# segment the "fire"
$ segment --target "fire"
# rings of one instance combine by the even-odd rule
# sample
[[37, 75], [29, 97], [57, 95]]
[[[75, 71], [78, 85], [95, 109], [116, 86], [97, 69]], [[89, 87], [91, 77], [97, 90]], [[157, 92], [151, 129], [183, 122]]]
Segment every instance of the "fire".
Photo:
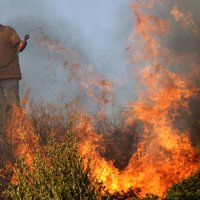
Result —
[[154, 193], [160, 196], [163, 196], [166, 190], [174, 183], [182, 180], [187, 177], [200, 168], [199, 160], [197, 157], [197, 152], [192, 146], [187, 132], [182, 133], [173, 127], [173, 120], [178, 108], [181, 106], [187, 109], [187, 99], [195, 92], [187, 88], [187, 84], [177, 75], [172, 73], [167, 70], [160, 67], [160, 68], [147, 67], [142, 74], [146, 84], [150, 86], [145, 94], [141, 94], [141, 95], [137, 102], [130, 106], [130, 116], [127, 121], [131, 123], [135, 119], [140, 119], [143, 123], [143, 140], [138, 146], [137, 150], [133, 155], [129, 162], [128, 166], [122, 171], [120, 171], [114, 167], [113, 163], [107, 161], [99, 155], [98, 150], [101, 139], [101, 137], [95, 133], [92, 127], [93, 122], [91, 118], [82, 117], [77, 127], [78, 132], [81, 133], [82, 140], [80, 146], [80, 152], [88, 158], [92, 158], [92, 162], [95, 166], [94, 171], [95, 176], [101, 181], [110, 192], [122, 191], [126, 191], [130, 188], [141, 188], [141, 196], [143, 196], [147, 193]]
[[[101, 137], [94, 132], [91, 118], [80, 118], [80, 122], [77, 127], [77, 131], [81, 134], [83, 139], [80, 145], [80, 152], [88, 158], [91, 158], [94, 165], [94, 174], [110, 192], [122, 191], [126, 191], [130, 188], [134, 189], [138, 188], [142, 189], [140, 195], [144, 197], [146, 193], [154, 193], [161, 197], [165, 194], [166, 190], [170, 188], [174, 183], [182, 180], [200, 169], [200, 161], [197, 150], [192, 146], [189, 135], [187, 131], [182, 132], [175, 127], [174, 121], [178, 115], [179, 108], [186, 111], [184, 112], [188, 112], [188, 99], [195, 95], [197, 90], [188, 82], [186, 78], [170, 71], [164, 64], [167, 56], [169, 63], [173, 61], [169, 59], [172, 54], [169, 49], [163, 46], [156, 37], [166, 35], [170, 30], [170, 25], [167, 21], [145, 13], [144, 10], [153, 6], [153, 0], [151, 4], [146, 4], [141, 1], [137, 1], [132, 7], [136, 20], [136, 29], [133, 36], [137, 37], [142, 47], [137, 49], [141, 53], [135, 52], [141, 57], [134, 59], [135, 53], [131, 55], [130, 60], [136, 60], [138, 63], [139, 58], [143, 58], [143, 63], [149, 63], [144, 68], [140, 76], [140, 80], [145, 86], [139, 96], [137, 101], [129, 105], [129, 110], [127, 118], [127, 123], [132, 123], [136, 120], [140, 120], [143, 125], [142, 136], [142, 140], [138, 145], [136, 152], [132, 156], [127, 166], [124, 170], [120, 171], [114, 167], [113, 162], [109, 162], [98, 153]], [[136, 51], [137, 48], [128, 48], [130, 50]], [[171, 14], [175, 14], [174, 7]], [[181, 14], [178, 19], [183, 17]]]
[[191, 12], [187, 12], [186, 14], [182, 11], [181, 10], [179, 7], [180, 6], [175, 5], [172, 10], [171, 13], [171, 14], [175, 19], [177, 21], [181, 22], [184, 27], [191, 27], [194, 34], [195, 33], [196, 34], [200, 32], [198, 31], [200, 31], [198, 27], [195, 23], [193, 19], [192, 13]]
[[[195, 171], [199, 169], [200, 165], [197, 159], [197, 152], [192, 146], [187, 132], [182, 133], [178, 130], [174, 128], [173, 120], [177, 113], [178, 108], [182, 107], [187, 109], [187, 99], [195, 92], [188, 88], [187, 85], [178, 75], [172, 73], [165, 69], [160, 68], [155, 70], [153, 67], [147, 67], [143, 75], [144, 75], [145, 84], [149, 85], [145, 96], [143, 93], [138, 100], [132, 106], [132, 114], [129, 120], [139, 119], [144, 123], [143, 132], [143, 140], [138, 149], [131, 159], [126, 169], [129, 175], [133, 173], [136, 177], [132, 176], [137, 180], [137, 173], [143, 175], [143, 179], [139, 179], [138, 186], [142, 188], [143, 194], [147, 193], [155, 193], [161, 197], [164, 193], [172, 184], [185, 178]], [[151, 70], [154, 70], [153, 75]]]
[[[140, 80], [143, 85], [141, 92], [136, 102], [132, 102], [127, 106], [126, 119], [127, 124], [133, 123], [137, 120], [141, 121], [142, 127], [141, 133], [142, 137], [137, 146], [137, 150], [132, 155], [127, 166], [121, 171], [114, 166], [113, 162], [101, 156], [99, 152], [105, 150], [100, 146], [103, 141], [103, 136], [96, 133], [94, 127], [97, 120], [80, 110], [75, 117], [76, 123], [75, 130], [78, 135], [80, 143], [79, 146], [80, 153], [86, 158], [84, 161], [91, 159], [92, 172], [91, 176], [95, 176], [100, 181], [101, 181], [107, 190], [112, 193], [120, 191], [128, 191], [130, 188], [135, 189], [140, 188], [142, 198], [148, 193], [154, 193], [161, 197], [165, 195], [166, 190], [170, 188], [173, 184], [184, 179], [200, 169], [200, 159], [197, 150], [192, 146], [188, 131], [181, 131], [175, 127], [174, 122], [179, 113], [180, 109], [188, 113], [188, 100], [196, 94], [197, 89], [184, 77], [169, 70], [169, 67], [174, 59], [170, 50], [162, 46], [158, 37], [169, 34], [171, 26], [169, 22], [144, 12], [146, 8], [150, 9], [155, 5], [155, 1], [149, 1], [147, 4], [142, 1], [137, 1], [131, 8], [136, 18], [136, 27], [132, 34], [131, 39], [137, 38], [139, 43], [135, 46], [126, 49], [131, 52], [130, 61], [134, 61], [145, 66], [140, 74]], [[70, 63], [66, 63], [65, 54], [72, 55], [73, 59], [76, 57], [70, 49], [65, 48], [56, 41], [51, 41], [45, 34], [35, 38], [36, 42], [47, 45], [49, 50], [56, 51], [62, 55], [61, 59], [70, 69], [74, 78], [81, 82], [80, 87], [102, 107], [112, 103], [112, 97], [113, 85], [110, 81], [103, 78], [94, 76], [91, 69], [86, 69], [87, 73], [83, 72], [81, 65], [74, 62]], [[12, 146], [15, 157], [18, 158], [23, 155], [27, 163], [31, 164], [33, 161], [32, 153], [39, 143], [39, 139], [32, 123], [27, 114], [25, 109], [14, 106], [12, 115], [10, 120], [6, 127], [6, 138]], [[182, 21], [190, 27], [194, 27], [190, 15], [185, 16], [176, 6], [172, 8], [171, 15], [178, 21]], [[134, 58], [135, 54], [139, 57]]]
[[19, 159], [20, 157], [24, 157], [26, 163], [31, 166], [33, 162], [34, 158], [33, 157], [33, 151], [38, 147], [39, 143], [39, 139], [36, 133], [33, 125], [31, 120], [28, 116], [27, 112], [24, 108], [18, 107], [15, 105], [13, 105], [12, 113], [11, 116], [6, 125], [5, 135], [7, 140], [12, 147], [12, 152], [15, 158], [15, 159]]
[[92, 121], [92, 118], [85, 114], [81, 114], [78, 121], [79, 121], [76, 127], [76, 130], [79, 134], [80, 141], [80, 145], [79, 148], [82, 155], [87, 158], [91, 158], [91, 164], [95, 166], [93, 169], [93, 175], [95, 175], [99, 181], [101, 181], [106, 184], [106, 188], [113, 192], [118, 189], [118, 181], [119, 171], [113, 166], [112, 162], [107, 162], [104, 158], [100, 156], [97, 150], [99, 147], [100, 149], [99, 143], [102, 139], [101, 136], [97, 135], [93, 129], [92, 123], [93, 125], [94, 121]]

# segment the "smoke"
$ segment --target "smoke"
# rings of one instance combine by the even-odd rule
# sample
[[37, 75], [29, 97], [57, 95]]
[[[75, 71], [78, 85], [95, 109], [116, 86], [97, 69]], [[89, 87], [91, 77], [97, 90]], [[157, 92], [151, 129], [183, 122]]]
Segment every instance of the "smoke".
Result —
[[[72, 49], [78, 53], [79, 59], [75, 62], [81, 62], [81, 64], [89, 63], [89, 59], [85, 50], [88, 46], [85, 40], [84, 32], [73, 21], [65, 19], [54, 12], [53, 4], [49, 3], [49, 1], [29, 1], [20, 0], [16, 1], [2, 1], [2, 5], [0, 9], [1, 12], [4, 17], [4, 21], [2, 23], [14, 27], [23, 40], [24, 35], [37, 27], [41, 27], [47, 37], [61, 45], [65, 49]], [[29, 89], [30, 91], [30, 97], [37, 101], [42, 99], [46, 101], [54, 102], [64, 97], [68, 99], [72, 98], [77, 95], [78, 91], [77, 85], [70, 84], [70, 88], [67, 80], [68, 72], [64, 67], [59, 52], [49, 50], [45, 45], [35, 44], [34, 37], [41, 34], [40, 29], [30, 32], [31, 39], [28, 42], [28, 46], [24, 52], [20, 54], [20, 61], [22, 74], [23, 78], [20, 82], [20, 90], [21, 96], [24, 96]], [[67, 59], [69, 55], [63, 55]]]
[[[95, 69], [95, 73], [98, 73], [112, 81], [115, 86], [113, 95], [115, 100], [115, 104], [122, 104], [126, 101], [128, 93], [125, 93], [124, 87], [128, 87], [131, 85], [124, 82], [126, 74], [125, 61], [127, 56], [124, 50], [126, 41], [133, 25], [131, 17], [131, 12], [129, 6], [130, 0], [122, 1], [124, 2], [97, 3], [98, 5], [92, 1], [88, 0], [83, 3], [82, 1], [68, 3], [64, 3], [64, 1], [52, 2], [45, 0], [41, 2], [40, 0], [32, 1], [18, 0], [14, 2], [10, 0], [1, 0], [1, 6], [0, 10], [3, 17], [1, 23], [13, 26], [17, 31], [22, 39], [26, 33], [37, 27], [41, 27], [46, 35], [51, 39], [56, 41], [68, 50], [68, 48], [77, 53], [78, 59], [74, 62], [81, 64], [84, 71], [87, 65], [92, 65]], [[30, 33], [31, 38], [28, 42], [27, 48], [20, 56], [20, 60], [23, 78], [20, 83], [20, 88], [21, 96], [25, 95], [26, 91], [30, 89], [30, 96], [36, 100], [43, 99], [49, 101], [57, 101], [61, 96], [70, 99], [80, 93], [77, 84], [68, 83], [66, 77], [70, 75], [68, 71], [63, 68], [63, 64], [57, 52], [49, 52], [45, 46], [39, 45], [34, 43], [33, 38], [41, 33], [39, 29]], [[60, 14], [58, 7], [69, 5], [66, 9], [66, 15]], [[77, 14], [83, 16], [81, 24], [76, 19]], [[68, 12], [73, 12], [72, 15], [68, 15]], [[66, 55], [66, 60], [70, 55]], [[90, 9], [94, 9], [93, 13]], [[70, 5], [72, 8], [70, 11]]]
[[[169, 38], [168, 42], [168, 46], [179, 54], [181, 54], [190, 59], [183, 59], [181, 63], [174, 70], [184, 74], [195, 86], [196, 88], [200, 88], [200, 72], [199, 68], [200, 64], [200, 26], [199, 22], [200, 14], [199, 12], [200, 2], [197, 0], [190, 1], [184, 0], [178, 1], [169, 2], [165, 9], [164, 7], [160, 10], [159, 15], [165, 17], [167, 13], [170, 13], [170, 10], [177, 9], [182, 15], [178, 19], [174, 19], [172, 15], [170, 18], [170, 22], [173, 30]], [[193, 143], [197, 144], [200, 140], [199, 129], [200, 131], [200, 110], [198, 109], [200, 106], [200, 93], [198, 92], [197, 96], [190, 100], [190, 114], [185, 114], [181, 117], [180, 117], [176, 124], [179, 124], [179, 127], [189, 126], [189, 129]]]
[[[105, 35], [101, 29], [106, 28], [99, 26], [99, 34], [95, 35], [91, 38], [86, 34], [86, 30], [72, 18], [66, 18], [56, 12], [56, 4], [47, 0], [41, 1], [37, 0], [33, 1], [18, 0], [14, 2], [6, 0], [1, 0], [1, 4], [0, 11], [3, 17], [1, 23], [9, 24], [14, 27], [22, 38], [28, 32], [36, 27], [42, 27], [43, 31], [51, 38], [61, 44], [67, 49], [69, 48], [78, 54], [78, 58], [76, 62], [82, 65], [83, 69], [90, 64], [94, 66], [98, 72], [111, 80], [114, 84], [114, 104], [124, 104], [131, 99], [136, 97], [136, 88], [130, 88], [137, 84], [134, 80], [128, 77], [124, 63], [126, 59], [125, 44], [134, 22], [129, 6], [131, 1], [127, 0], [121, 3], [113, 1], [117, 8], [115, 12], [115, 17], [117, 17], [115, 21], [115, 27], [111, 27], [109, 35]], [[41, 46], [34, 43], [33, 37], [42, 33], [38, 30], [31, 33], [31, 37], [27, 49], [20, 56], [21, 65], [23, 78], [21, 82], [21, 97], [25, 94], [28, 89], [30, 89], [30, 95], [35, 99], [43, 99], [49, 101], [56, 101], [63, 96], [68, 99], [74, 98], [80, 93], [80, 89], [76, 83], [72, 84], [67, 81], [69, 73], [63, 66], [60, 55], [55, 52], [49, 52], [45, 46]], [[192, 29], [198, 27], [199, 12], [198, 10], [200, 2], [197, 0], [189, 1], [185, 0], [162, 2], [151, 11], [159, 17], [164, 18], [170, 21], [172, 31], [169, 36], [163, 44], [170, 48], [179, 55], [189, 54], [190, 59], [180, 61], [182, 56], [179, 56], [179, 64], [169, 66], [173, 71], [187, 75], [190, 80], [199, 88], [200, 82], [198, 77], [199, 73], [200, 40], [199, 33], [194, 33]], [[199, 123], [200, 113], [197, 108], [199, 107], [199, 94], [195, 99], [191, 100], [190, 105], [191, 116], [184, 114], [184, 119], [178, 119], [179, 124], [187, 123], [189, 125], [191, 134], [194, 141], [200, 140], [198, 132], [200, 124]], [[184, 19], [177, 21], [170, 13], [175, 5], [186, 17], [192, 14], [191, 18], [194, 22], [188, 26], [184, 26]], [[83, 24], [89, 29], [86, 19], [83, 19]], [[104, 40], [103, 44], [98, 47], [98, 40]], [[86, 6], [92, 5], [90, 1], [85, 1]], [[94, 14], [90, 17], [97, 17]], [[105, 5], [104, 10], [108, 9]], [[78, 12], [73, 15], [79, 15]], [[62, 3], [62, 1], [57, 2]]]

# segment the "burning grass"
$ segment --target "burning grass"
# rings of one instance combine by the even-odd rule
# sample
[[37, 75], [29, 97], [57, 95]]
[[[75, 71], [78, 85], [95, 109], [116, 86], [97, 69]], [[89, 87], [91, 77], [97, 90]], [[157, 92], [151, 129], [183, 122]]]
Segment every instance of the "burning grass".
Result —
[[[124, 126], [125, 121], [120, 124], [116, 124], [108, 123], [108, 119], [97, 123], [94, 118], [83, 112], [77, 112], [66, 105], [66, 113], [51, 105], [47, 106], [42, 105], [39, 107], [32, 107], [32, 111], [27, 113], [24, 108], [13, 108], [13, 114], [8, 127], [7, 141], [13, 149], [10, 153], [16, 159], [16, 163], [9, 165], [9, 171], [12, 173], [7, 173], [2, 180], [9, 185], [4, 194], [11, 199], [67, 199], [153, 199], [158, 197], [147, 193], [159, 195], [162, 187], [164, 193], [175, 183], [193, 174], [199, 168], [193, 168], [195, 162], [198, 167], [199, 159], [197, 153], [193, 155], [195, 149], [189, 145], [185, 150], [182, 146], [183, 153], [180, 154], [177, 148], [173, 154], [169, 150], [160, 147], [160, 152], [152, 151], [150, 155], [142, 153], [143, 144], [148, 148], [137, 134], [138, 129], [134, 126]], [[169, 169], [167, 163], [173, 158], [173, 162]], [[151, 176], [153, 172], [156, 179], [148, 179], [149, 175]], [[182, 144], [188, 140], [183, 137]], [[126, 164], [123, 163], [124, 155], [126, 158]], [[199, 180], [197, 177], [197, 184], [194, 188], [198, 187]], [[12, 123], [15, 129], [9, 129]], [[126, 147], [130, 143], [135, 146]], [[158, 176], [160, 176], [159, 185], [157, 181]], [[168, 194], [172, 195], [173, 188]], [[130, 142], [130, 135], [132, 135], [132, 142]], [[119, 138], [124, 140], [116, 142]], [[177, 175], [183, 178], [177, 179]], [[155, 186], [151, 186], [154, 180]], [[189, 158], [190, 163], [186, 164]], [[179, 166], [176, 172], [176, 165]], [[128, 138], [125, 134], [130, 134]], [[161, 160], [165, 160], [158, 165]], [[138, 139], [133, 138], [137, 135]], [[7, 161], [11, 157], [7, 157]], [[170, 176], [173, 172], [173, 177]], [[171, 181], [166, 183], [165, 181]]]
[[38, 149], [34, 154], [34, 163], [30, 166], [22, 159], [18, 160], [14, 167], [14, 173], [15, 179], [12, 183], [8, 185], [8, 189], [4, 192], [4, 196], [9, 199], [77, 199], [97, 199], [100, 197], [101, 187], [96, 180], [90, 178], [89, 174], [92, 172], [88, 162], [84, 169], [83, 162], [83, 158], [79, 155], [76, 143], [73, 136], [68, 133], [66, 138], [61, 141], [57, 142], [51, 139], [47, 144], [44, 149]]
[[[135, 1], [131, 8], [136, 19], [135, 29], [132, 34], [136, 41], [130, 48], [130, 62], [136, 65], [142, 65], [139, 75], [139, 79], [143, 86], [135, 102], [131, 102], [123, 111], [120, 123], [113, 121], [106, 117], [105, 112], [107, 106], [112, 103], [113, 83], [92, 73], [91, 66], [85, 71], [78, 65], [76, 76], [80, 84], [80, 90], [91, 98], [100, 107], [96, 114], [91, 114], [82, 108], [81, 100], [77, 99], [59, 108], [46, 103], [39, 106], [29, 105], [28, 109], [13, 107], [13, 113], [7, 124], [4, 139], [10, 146], [2, 161], [9, 160], [9, 153], [17, 161], [15, 167], [11, 166], [12, 172], [9, 182], [11, 183], [6, 193], [11, 199], [120, 199], [155, 199], [159, 198], [174, 199], [199, 199], [199, 176], [200, 162], [199, 152], [192, 144], [188, 128], [180, 129], [176, 127], [176, 120], [180, 113], [190, 113], [189, 101], [196, 96], [199, 88], [194, 85], [189, 76], [176, 73], [169, 69], [174, 65], [181, 65], [185, 63], [194, 63], [196, 58], [186, 54], [176, 54], [160, 42], [171, 30], [170, 23], [165, 19], [161, 19], [149, 13], [157, 1], [150, 1]], [[174, 6], [171, 15], [181, 22], [186, 22], [188, 17], [180, 13], [177, 6]], [[49, 43], [45, 35], [45, 44], [57, 47], [60, 53], [57, 43]], [[192, 195], [188, 190], [188, 185], [192, 185]], [[188, 27], [194, 27], [192, 22]], [[137, 48], [137, 58], [135, 54]]]

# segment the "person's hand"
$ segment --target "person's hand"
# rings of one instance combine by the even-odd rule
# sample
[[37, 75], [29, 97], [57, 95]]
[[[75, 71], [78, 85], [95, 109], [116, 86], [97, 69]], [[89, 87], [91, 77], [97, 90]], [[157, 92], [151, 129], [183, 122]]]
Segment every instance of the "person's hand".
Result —
[[18, 49], [19, 52], [21, 52], [26, 48], [27, 42], [25, 41], [20, 41]]

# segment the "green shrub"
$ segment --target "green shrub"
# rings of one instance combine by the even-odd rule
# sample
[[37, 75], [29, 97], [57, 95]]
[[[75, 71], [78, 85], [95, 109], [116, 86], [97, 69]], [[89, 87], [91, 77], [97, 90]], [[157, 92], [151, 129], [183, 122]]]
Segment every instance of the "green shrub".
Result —
[[[19, 200], [93, 200], [123, 200], [127, 199], [132, 200], [139, 200], [138, 195], [140, 191], [134, 191], [131, 189], [127, 192], [117, 192], [114, 194], [110, 194], [96, 179], [91, 177], [92, 170], [89, 162], [87, 162], [87, 166], [85, 168], [83, 165], [84, 158], [78, 153], [78, 144], [75, 137], [71, 134], [68, 134], [66, 139], [59, 141], [55, 141], [54, 139], [50, 139], [45, 147], [45, 149], [39, 150], [34, 154], [35, 159], [33, 164], [31, 167], [25, 163], [24, 159], [18, 160], [15, 165], [15, 169], [11, 171], [6, 177], [10, 178], [14, 172], [16, 181], [15, 183], [10, 182], [7, 189], [3, 193], [4, 198], [8, 199]], [[143, 200], [156, 200], [157, 198], [152, 195], [148, 195]]]
[[57, 200], [62, 199], [69, 199], [86, 200], [101, 199], [101, 194], [102, 186], [95, 179], [91, 179], [89, 175], [91, 172], [90, 164], [88, 163], [86, 169], [84, 168], [83, 163], [83, 158], [79, 155], [76, 140], [74, 136], [68, 135], [64, 141], [60, 142], [56, 142], [52, 139], [48, 142], [47, 149], [44, 154], [38, 150], [35, 154], [35, 160], [32, 169], [22, 159], [17, 162], [15, 166], [15, 171], [17, 182], [15, 183], [10, 183], [6, 191], [4, 191], [4, 197], [7, 199], [22, 200], [33, 200], [38, 199], [44, 200], [53, 199]]
[[145, 194], [147, 195], [143, 198], [141, 198], [139, 197], [140, 189], [136, 189], [136, 190], [129, 189], [127, 192], [121, 191], [122, 192], [117, 192], [113, 194], [110, 194], [106, 193], [108, 194], [107, 199], [110, 200], [158, 200], [158, 196], [156, 196], [152, 194]]
[[200, 171], [198, 171], [198, 172], [179, 183], [175, 184], [171, 187], [167, 193], [166, 197], [163, 199], [168, 200], [199, 200], [200, 198]]

